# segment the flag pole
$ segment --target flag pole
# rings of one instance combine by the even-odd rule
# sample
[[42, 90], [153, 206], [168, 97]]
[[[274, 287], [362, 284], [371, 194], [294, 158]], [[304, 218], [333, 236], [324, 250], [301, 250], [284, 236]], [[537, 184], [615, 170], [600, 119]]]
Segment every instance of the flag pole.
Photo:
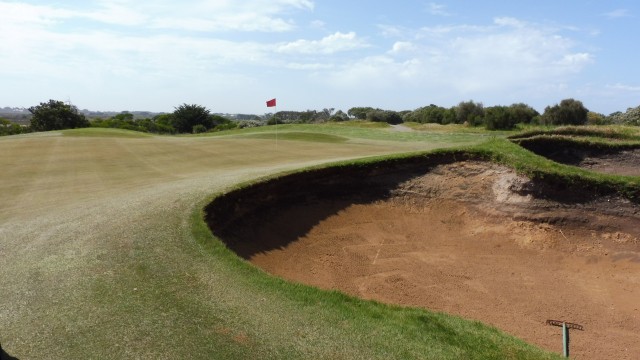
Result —
[[276, 151], [278, 148], [278, 128], [277, 109], [277, 102], [276, 98], [271, 99], [266, 102], [267, 107], [274, 107], [274, 110], [275, 112], [273, 116], [275, 122], [276, 140]]

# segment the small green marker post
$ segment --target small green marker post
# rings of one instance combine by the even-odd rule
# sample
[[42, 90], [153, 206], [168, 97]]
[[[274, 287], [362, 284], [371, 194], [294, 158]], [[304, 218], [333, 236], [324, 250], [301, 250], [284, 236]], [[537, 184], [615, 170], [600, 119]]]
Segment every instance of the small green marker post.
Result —
[[562, 327], [563, 337], [563, 351], [564, 357], [569, 357], [569, 344], [570, 340], [569, 333], [569, 329], [574, 329], [584, 331], [584, 327], [581, 325], [564, 321], [554, 320], [547, 320], [545, 324], [549, 325]]
[[569, 332], [565, 322], [563, 322], [563, 327], [562, 325], [563, 331], [563, 350], [564, 356], [568, 358], [569, 356]]

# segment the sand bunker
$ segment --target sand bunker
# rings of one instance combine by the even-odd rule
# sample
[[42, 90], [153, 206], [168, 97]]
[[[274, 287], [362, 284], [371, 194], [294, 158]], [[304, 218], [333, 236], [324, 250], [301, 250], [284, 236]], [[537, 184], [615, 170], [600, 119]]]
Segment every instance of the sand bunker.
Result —
[[534, 183], [505, 167], [485, 162], [467, 161], [448, 163], [451, 159], [441, 159], [430, 165], [416, 163], [351, 170], [341, 169], [298, 174], [222, 198], [208, 209], [211, 228], [233, 250], [256, 265], [277, 276], [326, 289], [336, 289], [362, 298], [441, 311], [488, 323], [527, 341], [557, 352], [562, 350], [561, 329], [544, 324], [547, 319], [566, 320], [584, 325], [585, 332], [572, 331], [572, 357], [636, 359], [640, 356], [640, 240], [640, 207], [623, 199], [586, 196], [556, 187], [550, 188]]

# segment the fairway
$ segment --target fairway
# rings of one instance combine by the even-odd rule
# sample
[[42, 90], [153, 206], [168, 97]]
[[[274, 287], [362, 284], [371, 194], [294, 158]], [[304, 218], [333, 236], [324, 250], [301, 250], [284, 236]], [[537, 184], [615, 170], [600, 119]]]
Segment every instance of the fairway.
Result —
[[[335, 310], [323, 304], [304, 303], [247, 277], [250, 268], [236, 268], [195, 241], [191, 219], [208, 196], [242, 182], [288, 170], [344, 159], [473, 143], [482, 139], [472, 134], [462, 138], [454, 134], [450, 143], [446, 135], [395, 137], [386, 129], [358, 130], [357, 135], [370, 130], [369, 136], [349, 136], [346, 130], [339, 142], [302, 141], [308, 137], [293, 135], [294, 140], [272, 140], [239, 136], [191, 137], [132, 136], [131, 132], [89, 130], [46, 133], [0, 138], [0, 247], [2, 295], [0, 299], [0, 340], [7, 353], [21, 359], [78, 358], [370, 358], [406, 357], [455, 358], [459, 348], [426, 350], [420, 333], [405, 329], [400, 337], [398, 319], [414, 316], [412, 312], [394, 311], [391, 317], [364, 317], [356, 310]], [[497, 352], [510, 349], [511, 341], [496, 335]], [[458, 326], [474, 334], [476, 325], [464, 323]], [[391, 348], [384, 344], [391, 338], [395, 339]], [[486, 344], [485, 334], [478, 341]]]

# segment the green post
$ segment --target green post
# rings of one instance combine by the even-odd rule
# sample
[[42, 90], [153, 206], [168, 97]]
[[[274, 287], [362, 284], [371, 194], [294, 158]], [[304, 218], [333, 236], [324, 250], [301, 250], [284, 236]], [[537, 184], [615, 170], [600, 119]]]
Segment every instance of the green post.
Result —
[[568, 358], [569, 356], [569, 330], [565, 322], [563, 322], [562, 331], [563, 329], [563, 344], [564, 356]]
[[559, 320], [547, 320], [545, 324], [560, 327], [562, 327], [563, 337], [563, 343], [564, 357], [569, 357], [569, 341], [570, 343], [569, 334], [569, 329], [573, 329], [577, 330], [584, 331], [584, 327], [581, 325], [567, 322]]

